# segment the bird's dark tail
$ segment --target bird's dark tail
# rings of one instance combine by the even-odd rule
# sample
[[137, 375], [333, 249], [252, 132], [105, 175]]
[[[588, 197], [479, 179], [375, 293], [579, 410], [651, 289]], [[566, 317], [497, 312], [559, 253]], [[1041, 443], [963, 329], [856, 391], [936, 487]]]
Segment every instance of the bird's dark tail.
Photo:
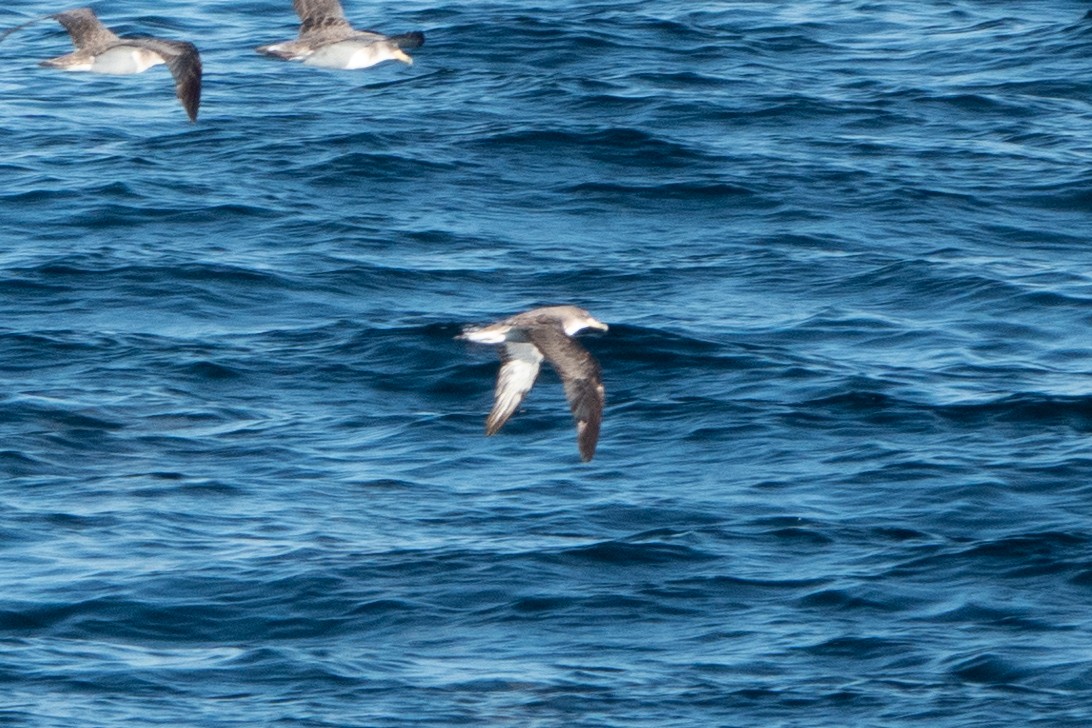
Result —
[[425, 42], [425, 37], [423, 32], [419, 31], [415, 31], [389, 37], [400, 49], [407, 50], [412, 50], [421, 47]]

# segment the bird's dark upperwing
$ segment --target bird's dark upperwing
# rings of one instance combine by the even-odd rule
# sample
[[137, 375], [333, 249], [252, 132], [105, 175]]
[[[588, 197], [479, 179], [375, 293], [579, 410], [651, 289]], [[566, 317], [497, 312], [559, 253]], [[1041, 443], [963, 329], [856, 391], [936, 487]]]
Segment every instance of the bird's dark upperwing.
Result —
[[293, 0], [294, 9], [301, 20], [300, 37], [308, 35], [333, 36], [349, 34], [353, 31], [338, 0]]
[[103, 50], [110, 45], [118, 41], [119, 37], [101, 23], [90, 8], [81, 8], [54, 14], [51, 17], [59, 22], [67, 31], [77, 49], [93, 51]]
[[196, 120], [201, 98], [202, 64], [199, 51], [192, 43], [154, 38], [142, 38], [138, 39], [123, 39], [121, 43], [131, 43], [151, 50], [164, 57], [175, 81], [176, 93], [192, 122]]
[[599, 435], [605, 398], [598, 362], [585, 348], [564, 333], [559, 327], [537, 327], [527, 329], [528, 337], [557, 371], [562, 381], [577, 429], [577, 439], [582, 461], [590, 461], [594, 455]]

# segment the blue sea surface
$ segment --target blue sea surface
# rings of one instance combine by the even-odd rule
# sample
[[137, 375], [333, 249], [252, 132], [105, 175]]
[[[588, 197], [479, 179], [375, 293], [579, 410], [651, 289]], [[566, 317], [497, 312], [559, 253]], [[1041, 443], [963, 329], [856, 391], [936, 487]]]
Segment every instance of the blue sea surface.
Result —
[[[193, 40], [204, 55], [204, 95], [198, 123], [189, 124], [165, 67], [126, 77], [65, 73], [36, 65], [72, 49], [63, 28], [48, 19], [7, 36], [0, 49], [0, 724], [7, 726], [528, 726], [603, 727], [1092, 726], [1092, 12], [1078, 0], [803, 0], [792, 2], [649, 0], [344, 1], [355, 26], [427, 33], [414, 62], [341, 73], [261, 57], [253, 47], [294, 37], [299, 24], [288, 0], [103, 0], [93, 7], [116, 32]], [[550, 369], [497, 437], [482, 434], [499, 360], [493, 348], [455, 340], [461, 329], [555, 302], [581, 305], [611, 328], [581, 341], [601, 362], [608, 401], [597, 456], [583, 465], [561, 385]], [[0, 29], [62, 9], [42, 1], [0, 10]]]

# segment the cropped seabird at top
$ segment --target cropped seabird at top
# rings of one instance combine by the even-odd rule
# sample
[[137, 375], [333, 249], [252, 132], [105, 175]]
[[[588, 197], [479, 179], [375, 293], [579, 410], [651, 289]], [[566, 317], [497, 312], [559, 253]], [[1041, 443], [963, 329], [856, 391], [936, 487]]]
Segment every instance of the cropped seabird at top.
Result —
[[101, 23], [90, 8], [79, 8], [46, 16], [58, 21], [68, 32], [76, 48], [74, 52], [44, 61], [40, 65], [71, 71], [84, 71], [106, 74], [135, 74], [157, 65], [166, 64], [175, 80], [176, 93], [191, 121], [196, 121], [201, 97], [202, 65], [199, 52], [192, 43], [151, 37], [121, 38]]
[[387, 60], [396, 60], [412, 65], [413, 59], [404, 51], [415, 49], [424, 44], [424, 33], [415, 31], [393, 36], [387, 36], [374, 31], [356, 30], [350, 25], [338, 0], [293, 0], [293, 6], [301, 21], [298, 39], [257, 47], [259, 53], [287, 60], [301, 61], [306, 65], [347, 70], [367, 68]]
[[608, 326], [594, 318], [586, 310], [573, 306], [554, 306], [529, 310], [488, 326], [467, 328], [458, 338], [484, 344], [503, 344], [501, 351], [502, 364], [497, 377], [493, 407], [486, 421], [486, 435], [493, 435], [505, 424], [534, 384], [544, 359], [550, 362], [561, 378], [577, 429], [577, 441], [582, 460], [586, 462], [593, 458], [599, 435], [605, 396], [599, 365], [595, 358], [571, 337], [586, 329], [608, 330]]

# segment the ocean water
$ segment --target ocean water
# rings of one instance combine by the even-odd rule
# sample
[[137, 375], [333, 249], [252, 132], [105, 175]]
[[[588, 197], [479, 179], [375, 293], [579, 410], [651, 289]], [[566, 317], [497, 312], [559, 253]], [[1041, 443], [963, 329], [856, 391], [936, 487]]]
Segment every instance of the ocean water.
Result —
[[[63, 29], [49, 20], [13, 33], [0, 46], [0, 721], [11, 726], [1084, 726], [1092, 724], [1092, 23], [1087, 2], [945, 0], [364, 2], [347, 0], [346, 14], [360, 27], [427, 33], [415, 63], [339, 73], [268, 60], [252, 48], [296, 33], [290, 2], [103, 0], [97, 13], [116, 31], [193, 40], [203, 52], [206, 80], [199, 122], [189, 124], [163, 67], [130, 78], [58, 73], [36, 63], [70, 50]], [[482, 435], [498, 362], [493, 349], [454, 340], [461, 328], [553, 302], [582, 304], [612, 329], [583, 339], [602, 364], [608, 400], [597, 458], [582, 465], [558, 378], [549, 370], [499, 436]], [[0, 11], [2, 28], [61, 8], [29, 1]]]

